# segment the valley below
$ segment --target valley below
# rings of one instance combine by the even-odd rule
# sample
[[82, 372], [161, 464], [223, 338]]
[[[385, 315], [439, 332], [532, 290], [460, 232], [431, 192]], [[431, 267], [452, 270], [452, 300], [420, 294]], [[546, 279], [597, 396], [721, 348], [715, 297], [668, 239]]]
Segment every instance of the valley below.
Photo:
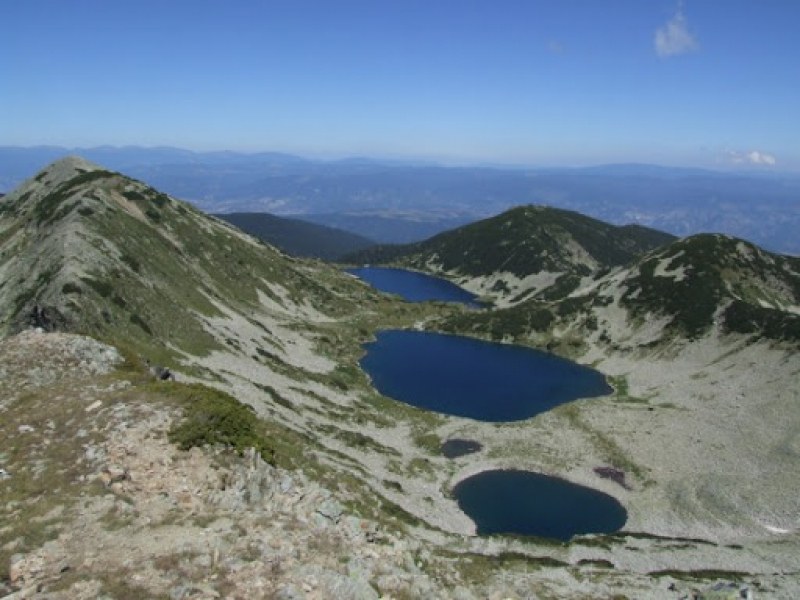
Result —
[[[462, 245], [393, 253], [384, 263], [442, 276], [481, 297], [488, 309], [435, 301], [411, 303], [383, 294], [332, 264], [292, 258], [144, 184], [77, 159], [65, 159], [0, 200], [0, 348], [2, 453], [0, 491], [0, 569], [9, 569], [0, 591], [16, 597], [110, 597], [440, 598], [678, 598], [723, 583], [763, 597], [790, 598], [800, 596], [800, 411], [797, 330], [800, 270], [796, 261], [723, 236], [639, 244], [646, 233], [608, 229], [595, 241], [578, 217], [531, 208], [510, 215], [548, 225], [548, 238], [526, 232], [523, 245], [506, 232], [503, 243], [469, 245], [470, 229], [452, 235]], [[569, 401], [528, 419], [488, 422], [416, 408], [380, 394], [361, 365], [365, 346], [389, 329], [444, 333], [539, 348], [597, 370], [613, 386], [612, 394]], [[567, 542], [532, 536], [476, 535], [476, 525], [461, 509], [452, 490], [478, 472], [518, 469], [556, 477], [605, 493], [624, 506], [628, 519], [618, 532], [577, 535]], [[247, 405], [237, 435], [182, 450], [175, 433], [185, 421], [202, 428], [214, 419], [191, 420], [208, 398], [211, 407]], [[455, 439], [473, 442], [477, 451], [447, 458], [441, 445]], [[169, 368], [176, 381], [154, 381], [145, 361]], [[509, 255], [476, 258], [474, 248], [508, 248]]]

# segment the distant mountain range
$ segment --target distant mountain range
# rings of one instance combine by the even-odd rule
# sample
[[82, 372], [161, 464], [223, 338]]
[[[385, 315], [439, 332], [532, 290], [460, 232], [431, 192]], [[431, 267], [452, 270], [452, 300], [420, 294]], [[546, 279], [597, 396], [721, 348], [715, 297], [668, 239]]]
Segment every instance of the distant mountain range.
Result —
[[800, 255], [800, 176], [791, 174], [745, 172], [737, 173], [631, 164], [569, 169], [457, 167], [383, 162], [369, 160], [315, 161], [278, 153], [245, 154], [228, 152], [197, 153], [173, 148], [102, 147], [79, 150], [55, 147], [24, 148], [0, 147], [0, 191], [8, 191], [57, 157], [75, 152], [138, 178], [177, 197], [191, 201], [207, 212], [267, 212], [330, 224], [381, 242], [408, 242], [421, 240], [457, 225], [494, 215], [520, 204], [546, 205], [574, 210], [617, 225], [635, 223], [683, 236], [701, 232], [720, 232], [747, 239], [773, 251]]

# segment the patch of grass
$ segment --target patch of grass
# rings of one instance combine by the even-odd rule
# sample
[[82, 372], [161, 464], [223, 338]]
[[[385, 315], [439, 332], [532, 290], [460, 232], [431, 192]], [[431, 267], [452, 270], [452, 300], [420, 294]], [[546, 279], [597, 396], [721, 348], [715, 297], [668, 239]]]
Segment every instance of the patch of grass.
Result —
[[130, 322], [135, 325], [142, 329], [143, 331], [149, 335], [153, 334], [152, 330], [148, 324], [136, 313], [132, 313], [129, 318]]
[[129, 254], [125, 253], [120, 256], [121, 261], [127, 265], [132, 270], [137, 273], [139, 273], [141, 269], [141, 263], [134, 257]]
[[[31, 310], [29, 303], [36, 298], [52, 279], [57, 272], [57, 268], [51, 268], [41, 273], [33, 284], [15, 297], [14, 302], [14, 309], [13, 314], [19, 315], [25, 310]], [[24, 280], [20, 282], [25, 283]]]
[[383, 482], [384, 486], [388, 488], [396, 491], [402, 493], [403, 489], [402, 485], [398, 482], [392, 480], [388, 480], [384, 479]]
[[118, 600], [138, 600], [145, 598], [152, 597], [152, 595], [146, 587], [133, 583], [130, 572], [126, 574], [120, 573], [110, 573], [104, 575], [100, 578], [102, 582], [103, 597], [109, 597]]
[[104, 298], [108, 298], [114, 291], [114, 287], [106, 281], [102, 281], [88, 277], [82, 277], [81, 280], [101, 296]]
[[357, 367], [352, 365], [338, 365], [330, 375], [330, 382], [337, 388], [343, 391], [347, 391], [356, 385], [363, 377], [363, 375]]
[[62, 285], [62, 294], [75, 294], [79, 295], [82, 294], [82, 288], [76, 284], [69, 282]]
[[[184, 416], [181, 422], [173, 426], [169, 433], [169, 439], [183, 450], [208, 445], [220, 444], [235, 449], [240, 455], [249, 448], [255, 448], [267, 462], [274, 464], [274, 449], [265, 435], [262, 424], [251, 407], [241, 403], [226, 393], [199, 384], [181, 385], [170, 390], [171, 395], [178, 397], [184, 409]], [[172, 386], [168, 383], [162, 386]]]
[[290, 401], [284, 397], [276, 390], [271, 386], [262, 384], [254, 383], [254, 385], [269, 395], [273, 401], [277, 404], [293, 411], [297, 413], [297, 407]]
[[414, 444], [423, 449], [429, 454], [434, 455], [439, 455], [441, 450], [441, 438], [436, 434], [423, 431], [416, 431], [412, 437]]
[[636, 463], [609, 437], [603, 433], [591, 427], [586, 421], [581, 418], [579, 403], [573, 402], [556, 407], [552, 412], [566, 418], [572, 426], [584, 432], [595, 446], [605, 457], [607, 462], [614, 467], [626, 473], [631, 473], [641, 480], [646, 479], [646, 475], [642, 468]]
[[[46, 224], [63, 215], [63, 202], [75, 193], [77, 187], [86, 183], [96, 180], [114, 176], [113, 172], [101, 170], [82, 173], [65, 182], [39, 201], [36, 205], [32, 215], [42, 224]], [[76, 207], [74, 203], [69, 209]]]
[[617, 401], [621, 402], [637, 404], [648, 404], [648, 399], [630, 395], [629, 390], [629, 385], [627, 379], [624, 375], [620, 376], [608, 376], [607, 378], [608, 382], [615, 391], [615, 397]]
[[492, 574], [500, 570], [524, 572], [530, 570], [537, 570], [543, 568], [548, 568], [570, 567], [569, 563], [560, 560], [549, 556], [533, 556], [518, 552], [509, 551], [500, 553], [496, 555], [486, 555], [474, 553], [459, 554], [454, 552], [442, 551], [442, 555], [452, 560], [465, 580], [472, 584], [485, 584]]
[[742, 581], [747, 578], [752, 577], [752, 574], [740, 571], [711, 569], [689, 570], [676, 570], [668, 569], [648, 572], [648, 575], [655, 578], [666, 577], [688, 581], [695, 580], [716, 580], [720, 579], [732, 581]]
[[590, 566], [598, 568], [610, 569], [614, 569], [615, 565], [610, 561], [603, 559], [580, 559], [577, 564], [580, 566]]
[[341, 430], [331, 426], [330, 430], [334, 436], [342, 441], [349, 446], [361, 450], [370, 450], [381, 454], [395, 456], [400, 456], [400, 453], [394, 448], [381, 444], [372, 438], [357, 431]]
[[397, 520], [405, 524], [412, 526], [420, 526], [424, 525], [424, 522], [398, 505], [386, 499], [381, 499], [381, 504], [382, 512], [384, 515]]
[[118, 506], [115, 505], [109, 509], [107, 513], [101, 518], [101, 522], [106, 530], [107, 531], [115, 531], [131, 526], [135, 520], [136, 516], [134, 512], [121, 510]]
[[674, 537], [665, 536], [644, 532], [639, 532], [634, 531], [630, 532], [623, 532], [607, 534], [604, 537], [624, 542], [625, 538], [637, 539], [656, 540], [670, 542], [677, 542], [682, 544], [689, 543], [699, 545], [718, 546], [718, 544], [712, 541], [700, 538]]
[[420, 474], [427, 474], [429, 475], [435, 473], [435, 468], [428, 459], [416, 457], [410, 460], [407, 466], [407, 470], [412, 476], [416, 476]]

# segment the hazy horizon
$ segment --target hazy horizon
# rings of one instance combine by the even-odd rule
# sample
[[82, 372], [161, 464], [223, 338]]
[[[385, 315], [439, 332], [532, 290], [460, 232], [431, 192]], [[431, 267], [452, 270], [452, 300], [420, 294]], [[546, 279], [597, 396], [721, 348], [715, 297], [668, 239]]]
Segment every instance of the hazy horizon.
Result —
[[368, 158], [433, 161], [446, 165], [573, 166], [637, 163], [716, 169], [743, 168], [800, 172], [800, 121], [796, 117], [800, 86], [793, 63], [800, 50], [795, 24], [800, 21], [800, 3], [783, 3], [619, 0], [613, 3], [559, 2], [508, 0], [499, 4], [466, 1], [375, 3], [364, 0], [272, 2], [126, 2], [33, 0], [4, 7], [5, 51], [0, 59], [2, 144], [21, 146], [170, 146], [198, 151], [281, 152], [317, 159]]
[[[427, 167], [492, 169], [513, 171], [528, 170], [574, 170], [621, 167], [653, 167], [666, 170], [694, 170], [736, 176], [754, 176], [765, 175], [800, 177], [800, 171], [793, 171], [774, 164], [769, 170], [749, 163], [719, 163], [705, 166], [635, 161], [599, 162], [550, 164], [545, 162], [535, 163], [505, 162], [488, 159], [454, 159], [409, 155], [364, 155], [327, 153], [319, 154], [285, 151], [267, 148], [252, 150], [234, 150], [224, 147], [201, 150], [177, 146], [161, 145], [148, 146], [134, 144], [116, 145], [107, 143], [89, 146], [71, 146], [52, 144], [14, 145], [0, 145], [0, 150], [17, 149], [28, 151], [53, 149], [66, 152], [54, 161], [73, 153], [81, 156], [82, 152], [108, 151], [112, 152], [133, 151], [149, 152], [166, 151], [187, 152], [198, 156], [209, 155], [231, 155], [245, 158], [266, 155], [281, 155], [310, 162], [329, 163], [341, 163], [362, 161], [393, 166], [423, 166]], [[140, 166], [131, 162], [129, 166]], [[42, 163], [42, 168], [49, 163]]]

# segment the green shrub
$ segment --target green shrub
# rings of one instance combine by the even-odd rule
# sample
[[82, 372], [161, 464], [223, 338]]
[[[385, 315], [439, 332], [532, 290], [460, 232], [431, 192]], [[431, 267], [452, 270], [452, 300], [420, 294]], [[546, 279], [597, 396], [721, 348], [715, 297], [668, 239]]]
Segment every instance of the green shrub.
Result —
[[183, 450], [208, 445], [220, 444], [234, 449], [240, 454], [251, 447], [255, 448], [266, 461], [274, 464], [274, 450], [267, 441], [263, 431], [263, 426], [252, 408], [238, 401], [226, 393], [198, 384], [175, 386], [184, 407], [184, 419], [170, 430], [169, 439]]
[[80, 279], [97, 292], [101, 296], [105, 298], [109, 297], [113, 293], [114, 289], [110, 283], [104, 281], [100, 281], [92, 278], [84, 277]]
[[62, 287], [62, 293], [65, 294], [78, 294], [78, 295], [82, 294], [82, 289], [76, 284], [70, 282], [66, 282]]
[[[100, 170], [89, 172], [84, 172], [65, 182], [39, 201], [34, 210], [34, 215], [40, 223], [45, 224], [65, 214], [63, 211], [57, 215], [56, 212], [60, 205], [74, 193], [77, 187], [86, 183], [96, 180], [109, 177], [115, 175], [112, 172]], [[70, 210], [78, 204], [71, 205]]]
[[130, 322], [140, 327], [143, 331], [149, 335], [152, 335], [152, 331], [148, 324], [136, 313], [132, 313], [129, 318]]
[[140, 262], [134, 257], [128, 254], [123, 254], [120, 258], [123, 263], [130, 267], [133, 272], [139, 273], [141, 268]]

